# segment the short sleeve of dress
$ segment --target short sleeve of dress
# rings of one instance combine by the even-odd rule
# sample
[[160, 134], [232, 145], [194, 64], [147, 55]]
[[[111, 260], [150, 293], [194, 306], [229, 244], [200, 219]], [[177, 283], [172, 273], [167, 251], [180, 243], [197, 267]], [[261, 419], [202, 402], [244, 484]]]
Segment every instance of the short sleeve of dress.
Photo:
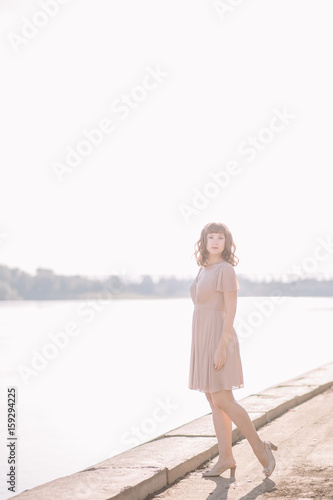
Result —
[[233, 266], [229, 263], [223, 263], [220, 267], [217, 273], [216, 286], [215, 290], [220, 292], [229, 291], [236, 291], [240, 289], [240, 286]]

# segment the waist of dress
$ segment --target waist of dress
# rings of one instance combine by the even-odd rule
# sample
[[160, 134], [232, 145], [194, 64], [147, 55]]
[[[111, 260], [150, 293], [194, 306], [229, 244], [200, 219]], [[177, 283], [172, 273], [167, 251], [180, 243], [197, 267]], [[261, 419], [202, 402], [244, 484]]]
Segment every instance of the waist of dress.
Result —
[[218, 311], [223, 312], [226, 310], [219, 308], [215, 307], [211, 305], [205, 304], [197, 304], [193, 306], [195, 307], [194, 308], [198, 310], [201, 309], [215, 310]]

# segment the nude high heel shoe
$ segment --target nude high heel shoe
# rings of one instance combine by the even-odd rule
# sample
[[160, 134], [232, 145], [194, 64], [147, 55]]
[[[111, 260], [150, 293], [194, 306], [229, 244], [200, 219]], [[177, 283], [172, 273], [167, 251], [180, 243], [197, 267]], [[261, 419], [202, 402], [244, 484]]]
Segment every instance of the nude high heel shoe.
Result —
[[264, 442], [265, 449], [268, 457], [269, 462], [267, 467], [263, 469], [263, 471], [266, 477], [270, 476], [274, 470], [275, 466], [275, 459], [271, 450], [276, 450], [279, 448], [278, 447], [269, 441], [268, 442]]
[[229, 469], [230, 469], [230, 478], [235, 477], [236, 463], [233, 461], [229, 463], [214, 471], [212, 469], [203, 473], [202, 476], [205, 477], [213, 477], [221, 475], [223, 472]]

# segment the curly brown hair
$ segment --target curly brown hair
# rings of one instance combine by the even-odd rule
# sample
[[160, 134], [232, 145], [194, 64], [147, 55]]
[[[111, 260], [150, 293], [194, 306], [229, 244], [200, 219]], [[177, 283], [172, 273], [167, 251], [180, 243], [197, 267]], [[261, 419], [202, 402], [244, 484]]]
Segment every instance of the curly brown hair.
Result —
[[207, 266], [208, 252], [206, 248], [207, 242], [207, 237], [208, 233], [220, 233], [224, 234], [225, 238], [225, 247], [222, 253], [222, 257], [225, 261], [230, 263], [231, 265], [236, 266], [239, 260], [235, 255], [236, 246], [234, 242], [230, 231], [226, 225], [222, 223], [211, 222], [205, 225], [201, 232], [200, 238], [195, 244], [195, 249], [194, 253], [196, 261], [198, 265], [203, 267]]

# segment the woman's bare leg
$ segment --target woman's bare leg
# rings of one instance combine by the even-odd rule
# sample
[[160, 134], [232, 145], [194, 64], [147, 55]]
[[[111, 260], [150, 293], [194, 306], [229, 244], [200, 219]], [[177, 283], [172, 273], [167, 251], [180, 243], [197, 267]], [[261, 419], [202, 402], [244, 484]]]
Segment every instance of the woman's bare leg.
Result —
[[227, 414], [227, 415], [234, 423], [248, 441], [261, 464], [265, 467], [268, 467], [268, 457], [265, 448], [264, 443], [260, 438], [247, 412], [235, 399], [231, 390], [221, 390], [221, 391], [210, 393], [213, 405]]
[[215, 432], [218, 441], [219, 455], [218, 462], [214, 465], [219, 467], [225, 464], [232, 462], [234, 459], [232, 449], [232, 421], [225, 412], [214, 405], [212, 401], [211, 394], [205, 393], [211, 407]]

